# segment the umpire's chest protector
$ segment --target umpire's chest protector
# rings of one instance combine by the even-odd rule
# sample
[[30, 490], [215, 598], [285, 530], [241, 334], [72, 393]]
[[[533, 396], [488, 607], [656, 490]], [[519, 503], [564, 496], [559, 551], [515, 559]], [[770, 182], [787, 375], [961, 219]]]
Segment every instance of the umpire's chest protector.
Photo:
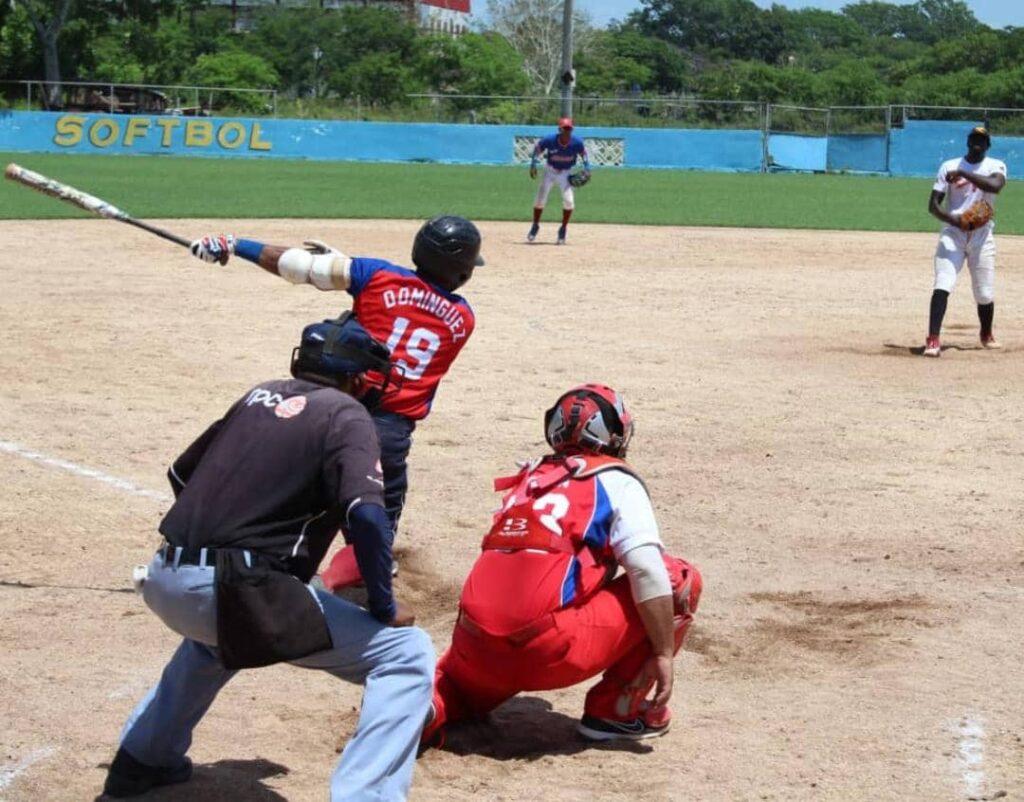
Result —
[[231, 670], [256, 667], [295, 660], [333, 647], [324, 614], [310, 589], [298, 578], [276, 567], [273, 561], [256, 553], [233, 549], [224, 549], [217, 552], [216, 577], [217, 624], [218, 649], [224, 667]]

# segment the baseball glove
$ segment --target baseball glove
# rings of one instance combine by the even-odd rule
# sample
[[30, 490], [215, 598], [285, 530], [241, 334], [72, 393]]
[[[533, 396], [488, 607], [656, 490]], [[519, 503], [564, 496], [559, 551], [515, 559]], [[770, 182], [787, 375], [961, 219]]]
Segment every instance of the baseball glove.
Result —
[[994, 217], [994, 210], [990, 203], [985, 200], [981, 200], [969, 207], [966, 211], [961, 214], [959, 222], [960, 228], [966, 231], [973, 231], [987, 224]]
[[591, 173], [586, 170], [582, 170], [570, 174], [568, 180], [571, 185], [576, 188], [582, 187], [590, 181]]

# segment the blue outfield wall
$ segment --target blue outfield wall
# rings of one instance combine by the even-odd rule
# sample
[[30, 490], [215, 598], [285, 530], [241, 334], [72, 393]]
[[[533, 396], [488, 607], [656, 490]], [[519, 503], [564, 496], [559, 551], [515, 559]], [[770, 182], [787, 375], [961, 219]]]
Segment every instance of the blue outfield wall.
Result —
[[[551, 126], [425, 124], [273, 119], [193, 118], [166, 116], [0, 111], [0, 151], [27, 152], [198, 156], [220, 158], [270, 158], [353, 161], [468, 163], [505, 165], [513, 163], [515, 137], [553, 134]], [[772, 133], [766, 140], [761, 130], [661, 129], [586, 127], [579, 131], [585, 138], [622, 139], [625, 167], [760, 172], [766, 146], [771, 170], [877, 172], [900, 176], [933, 176], [942, 160], [962, 155], [971, 122], [908, 121], [904, 128], [890, 130], [889, 135], [804, 136]], [[1024, 173], [1024, 137], [995, 137], [991, 154], [1007, 162], [1011, 176]]]
[[[553, 134], [552, 126], [509, 126], [387, 123], [310, 120], [193, 118], [163, 116], [86, 114], [46, 112], [0, 112], [0, 150], [20, 152], [136, 154], [166, 154], [229, 158], [283, 158], [290, 159], [498, 164], [513, 164], [514, 137]], [[736, 171], [760, 171], [762, 159], [762, 136], [760, 131], [602, 128], [594, 127], [581, 132], [587, 137], [624, 140], [625, 166], [632, 167]]]
[[888, 171], [888, 137], [882, 134], [829, 135], [827, 142], [827, 170], [834, 172], [883, 173]]

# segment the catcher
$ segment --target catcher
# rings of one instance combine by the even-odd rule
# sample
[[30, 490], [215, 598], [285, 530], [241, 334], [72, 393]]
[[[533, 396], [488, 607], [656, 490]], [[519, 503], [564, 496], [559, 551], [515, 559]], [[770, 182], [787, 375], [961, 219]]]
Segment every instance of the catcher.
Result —
[[[930, 197], [929, 212], [944, 223], [934, 259], [935, 281], [930, 307], [929, 329], [923, 353], [929, 357], [939, 357], [941, 353], [940, 333], [950, 294], [966, 259], [969, 268], [980, 324], [981, 345], [988, 350], [1001, 348], [993, 333], [994, 301], [995, 242], [993, 232], [994, 200], [1006, 184], [1007, 168], [1004, 162], [986, 156], [992, 142], [988, 130], [980, 126], [972, 129], [967, 140], [967, 152], [964, 157], [945, 161], [941, 166]], [[948, 208], [944, 209], [942, 204], [948, 197]]]
[[[557, 244], [564, 245], [566, 241], [567, 226], [574, 209], [574, 188], [585, 185], [590, 180], [590, 167], [584, 143], [580, 138], [573, 136], [573, 120], [565, 116], [558, 121], [558, 134], [542, 138], [537, 142], [532, 155], [530, 167], [530, 179], [537, 178], [537, 161], [546, 152], [547, 163], [534, 201], [533, 221], [527, 236], [528, 242], [534, 242], [539, 231], [540, 220], [551, 189], [557, 182], [562, 192], [562, 222], [557, 235]], [[582, 159], [582, 171], [572, 171], [578, 159]]]
[[[665, 554], [648, 494], [641, 480], [623, 459], [632, 434], [632, 420], [619, 395], [609, 387], [588, 383], [565, 392], [545, 415], [545, 436], [554, 453], [525, 464], [516, 475], [496, 480], [495, 489], [507, 491], [461, 593], [459, 613], [450, 647], [436, 668], [433, 712], [420, 743], [427, 746], [441, 743], [445, 724], [484, 715], [519, 692], [565, 688], [605, 672], [589, 691], [578, 731], [591, 740], [644, 739], [664, 734], [669, 727], [675, 653], [679, 651], [698, 605], [703, 582], [698, 571], [686, 561]], [[620, 565], [626, 573], [613, 579]]]

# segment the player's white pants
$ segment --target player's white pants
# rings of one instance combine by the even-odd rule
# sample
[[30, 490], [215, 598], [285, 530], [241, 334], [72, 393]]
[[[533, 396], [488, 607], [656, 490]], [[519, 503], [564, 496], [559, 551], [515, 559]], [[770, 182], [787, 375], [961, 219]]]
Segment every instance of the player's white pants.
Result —
[[563, 210], [574, 210], [574, 189], [569, 182], [570, 170], [559, 170], [547, 165], [541, 178], [534, 204], [534, 208], [544, 209], [551, 189], [557, 183], [561, 190]]
[[994, 281], [996, 249], [992, 224], [987, 225], [971, 233], [952, 226], [943, 227], [934, 258], [935, 279], [934, 288], [951, 292], [966, 259], [971, 276], [973, 293], [976, 303], [982, 305], [994, 302]]

